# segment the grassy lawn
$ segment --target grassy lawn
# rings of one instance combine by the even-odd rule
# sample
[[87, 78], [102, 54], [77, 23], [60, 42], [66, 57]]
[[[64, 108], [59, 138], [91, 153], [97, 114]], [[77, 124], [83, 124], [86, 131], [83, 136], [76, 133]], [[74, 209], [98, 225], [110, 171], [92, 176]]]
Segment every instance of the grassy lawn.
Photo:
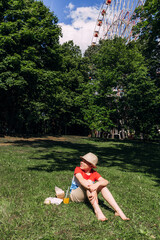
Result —
[[[36, 240], [40, 239], [47, 240], [58, 239], [69, 240], [73, 239], [78, 240], [88, 240], [92, 239], [103, 240], [123, 240], [160, 239], [160, 144], [156, 143], [146, 143], [130, 141], [103, 141], [80, 137], [67, 136], [59, 138], [33, 139], [29, 141], [25, 139], [0, 138], [0, 240]], [[118, 203], [125, 213], [131, 220], [127, 222], [123, 221], [118, 217], [115, 217], [113, 212], [106, 203], [103, 202], [103, 198], [99, 196], [101, 208], [106, 216], [109, 220], [103, 223], [97, 220], [89, 204], [80, 203], [78, 204], [74, 203], [55, 205], [44, 205], [44, 200], [48, 197], [55, 197], [54, 187], [57, 186], [66, 190], [70, 184], [73, 174], [74, 168], [78, 165], [80, 160], [79, 156], [85, 154], [90, 151], [94, 153], [99, 157], [99, 163], [97, 169], [100, 174], [110, 182], [109, 188]]]

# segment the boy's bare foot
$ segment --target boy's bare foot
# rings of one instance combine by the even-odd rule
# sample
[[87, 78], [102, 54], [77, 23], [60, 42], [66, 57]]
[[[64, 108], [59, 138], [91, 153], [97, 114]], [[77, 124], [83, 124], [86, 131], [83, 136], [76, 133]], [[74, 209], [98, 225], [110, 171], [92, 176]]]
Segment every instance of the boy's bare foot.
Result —
[[108, 220], [108, 218], [103, 218], [105, 219], [98, 219], [99, 221], [103, 221], [103, 222]]
[[118, 212], [115, 212], [115, 216], [119, 216]]
[[104, 215], [103, 213], [96, 213], [96, 216], [99, 221], [107, 221], [108, 220]]
[[98, 219], [98, 217], [96, 218], [100, 221], [104, 221], [103, 222], [108, 220], [108, 218], [104, 217], [99, 217]]
[[121, 217], [121, 219], [125, 221], [129, 221], [130, 219], [131, 218], [127, 218], [124, 214], [121, 215], [117, 212], [115, 212], [115, 216], [117, 216]]

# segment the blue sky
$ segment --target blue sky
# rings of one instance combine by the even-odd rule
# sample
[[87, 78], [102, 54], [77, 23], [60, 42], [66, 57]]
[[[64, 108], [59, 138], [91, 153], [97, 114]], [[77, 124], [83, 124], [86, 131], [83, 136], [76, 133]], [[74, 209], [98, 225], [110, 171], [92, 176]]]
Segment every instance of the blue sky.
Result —
[[74, 5], [76, 7], [74, 8], [83, 7], [87, 7], [96, 6], [100, 7], [100, 6], [103, 2], [103, 0], [79, 0], [81, 1], [75, 0], [43, 0], [43, 1], [45, 5], [50, 7], [55, 13], [55, 14], [58, 18], [60, 22], [71, 23], [71, 19], [68, 19], [67, 16], [68, 11], [67, 7], [70, 3]]

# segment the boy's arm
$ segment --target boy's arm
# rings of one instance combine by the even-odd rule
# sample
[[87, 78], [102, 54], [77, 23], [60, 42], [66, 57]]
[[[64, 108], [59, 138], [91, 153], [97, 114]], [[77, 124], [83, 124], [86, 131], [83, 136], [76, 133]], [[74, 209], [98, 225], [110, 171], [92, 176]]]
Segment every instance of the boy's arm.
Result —
[[104, 179], [105, 178], [100, 177], [97, 182], [89, 186], [89, 190], [92, 192], [96, 190], [100, 187], [104, 187], [108, 185], [109, 181], [108, 183], [108, 180]]
[[89, 184], [88, 180], [84, 179], [82, 175], [80, 174], [82, 173], [78, 173], [75, 175], [79, 182], [84, 188], [89, 190], [89, 186], [92, 184]]

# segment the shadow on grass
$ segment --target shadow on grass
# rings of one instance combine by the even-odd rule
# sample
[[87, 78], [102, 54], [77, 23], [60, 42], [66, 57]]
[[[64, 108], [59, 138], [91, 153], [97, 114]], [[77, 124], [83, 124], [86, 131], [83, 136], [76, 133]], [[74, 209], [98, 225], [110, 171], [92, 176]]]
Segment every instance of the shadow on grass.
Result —
[[[106, 205], [107, 203], [105, 205], [104, 201], [98, 198], [98, 202], [101, 208], [106, 209], [106, 210], [111, 212], [114, 213], [116, 212], [111, 208]], [[90, 200], [86, 200], [85, 202], [86, 206], [94, 212], [94, 210], [90, 202], [88, 201]]]
[[[106, 141], [106, 143], [101, 144], [101, 141], [98, 141], [97, 144], [93, 144], [93, 140], [89, 141], [88, 139], [87, 143], [71, 141], [70, 142], [71, 138], [67, 141], [45, 140], [36, 140], [31, 142], [27, 141], [15, 141], [14, 144], [18, 146], [22, 146], [29, 145], [30, 147], [37, 148], [37, 158], [34, 157], [33, 159], [39, 161], [43, 160], [43, 164], [38, 163], [34, 166], [28, 168], [28, 170], [43, 171], [51, 172], [56, 171], [62, 171], [69, 170], [74, 171], [75, 166], [79, 165], [80, 159], [79, 155], [83, 155], [89, 152], [93, 152], [99, 157], [99, 161], [98, 165], [101, 167], [118, 167], [119, 170], [123, 171], [140, 172], [152, 175], [156, 178], [157, 183], [160, 184], [160, 150], [159, 143], [148, 143], [129, 141]], [[84, 139], [81, 137], [82, 141]]]

